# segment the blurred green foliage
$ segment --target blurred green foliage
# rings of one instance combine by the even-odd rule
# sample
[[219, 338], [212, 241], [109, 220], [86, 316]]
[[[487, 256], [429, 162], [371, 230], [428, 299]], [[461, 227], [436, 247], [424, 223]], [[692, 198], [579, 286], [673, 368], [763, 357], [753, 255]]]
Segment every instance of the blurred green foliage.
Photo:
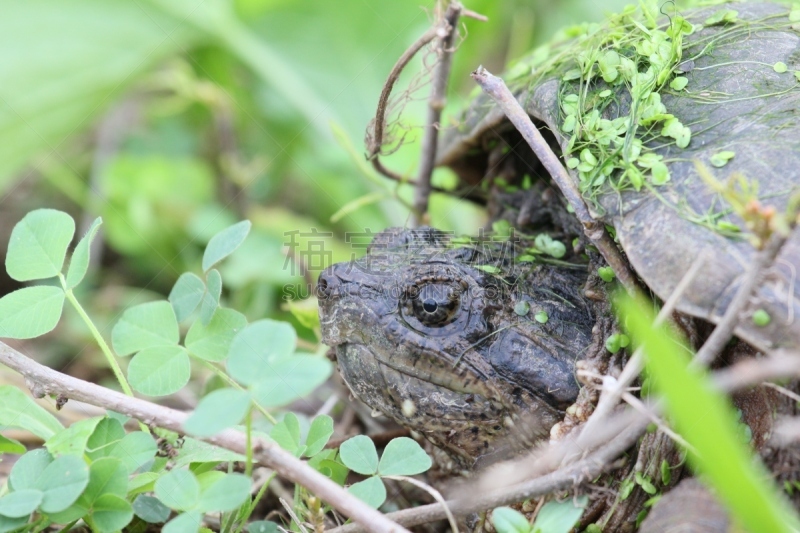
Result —
[[[288, 232], [330, 231], [324, 261], [305, 265], [314, 279], [323, 266], [364, 252], [344, 240], [345, 234], [408, 224], [410, 212], [396, 197], [410, 199], [411, 189], [378, 177], [364, 161], [363, 137], [387, 73], [400, 55], [431, 23], [434, 2], [286, 0], [71, 0], [32, 0], [5, 5], [0, 27], [0, 181], [5, 215], [0, 230], [7, 233], [26, 211], [41, 207], [61, 208], [84, 220], [78, 231], [86, 231], [96, 216], [104, 217], [102, 262], [89, 270], [97, 285], [105, 287], [91, 304], [96, 316], [111, 319], [122, 307], [153, 298], [145, 289], [165, 295], [183, 270], [198, 271], [203, 247], [214, 233], [241, 218], [253, 220], [253, 231], [240, 252], [220, 269], [228, 283], [223, 298], [253, 320], [267, 316], [289, 317], [281, 307], [284, 284], [303, 282], [303, 269], [287, 256]], [[465, 7], [490, 17], [488, 23], [463, 18], [461, 41], [454, 63], [447, 118], [464, 106], [473, 87], [468, 73], [481, 63], [499, 72], [508, 61], [550, 36], [562, 24], [601, 18], [605, 11], [619, 8], [624, 1], [569, 0], [555, 4], [541, 0], [499, 2], [472, 0]], [[416, 169], [428, 85], [422, 84], [403, 111], [401, 120], [408, 133], [405, 146], [385, 161], [390, 167], [412, 176]], [[470, 234], [484, 223], [483, 211], [470, 203], [434, 194], [430, 212], [433, 225]], [[418, 57], [401, 79], [398, 90], [426, 69]], [[296, 250], [306, 250], [319, 237], [298, 237]], [[442, 184], [453, 178], [441, 169], [433, 178]], [[2, 292], [17, 288], [6, 278]], [[304, 336], [312, 332], [295, 321]]]

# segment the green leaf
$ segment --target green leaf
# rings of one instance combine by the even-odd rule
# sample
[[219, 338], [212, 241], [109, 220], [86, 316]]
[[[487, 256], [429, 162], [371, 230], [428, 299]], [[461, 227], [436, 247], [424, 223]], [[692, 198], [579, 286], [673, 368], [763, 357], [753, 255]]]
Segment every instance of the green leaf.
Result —
[[198, 502], [200, 494], [200, 488], [196, 478], [188, 469], [174, 469], [160, 477], [155, 484], [155, 493], [159, 500], [169, 508], [180, 511], [187, 510], [195, 508]]
[[519, 512], [508, 507], [500, 507], [492, 510], [492, 523], [498, 533], [529, 533], [533, 530], [527, 519]]
[[116, 353], [122, 357], [147, 348], [169, 345], [177, 345], [179, 338], [179, 330], [175, 312], [168, 301], [156, 301], [134, 306], [126, 310], [112, 329], [112, 344]]
[[688, 78], [680, 76], [673, 79], [670, 83], [670, 88], [676, 91], [682, 91], [688, 84]]
[[98, 497], [93, 504], [92, 517], [92, 521], [98, 533], [112, 533], [120, 530], [130, 523], [133, 517], [133, 510], [131, 504], [123, 497], [116, 494], [107, 493]]
[[214, 462], [212, 463], [225, 462], [245, 461], [245, 456], [192, 438], [186, 438], [178, 456], [175, 461], [175, 468], [179, 468], [194, 463]]
[[133, 357], [128, 367], [128, 377], [131, 387], [141, 393], [151, 396], [162, 396], [174, 393], [184, 387], [190, 379], [191, 369], [188, 355], [182, 346], [157, 346], [144, 349]]
[[255, 521], [249, 523], [247, 529], [248, 533], [281, 533], [278, 524], [270, 521]]
[[69, 454], [82, 456], [87, 445], [89, 439], [97, 426], [105, 417], [94, 417], [87, 419], [81, 420], [72, 424], [67, 428], [60, 431], [46, 441], [45, 445], [51, 455], [56, 456]]
[[800, 82], [800, 70], [796, 70], [798, 71], [794, 71], [794, 75], [797, 81]]
[[61, 287], [51, 286], [34, 286], [16, 290], [0, 298], [0, 337], [23, 339], [38, 337], [53, 330], [59, 321], [62, 311], [65, 294]]
[[737, 21], [738, 17], [738, 11], [730, 9], [724, 9], [716, 11], [712, 16], [707, 18], [704, 22], [704, 26], [710, 26], [728, 23], [733, 23]]
[[193, 273], [185, 272], [179, 277], [168, 296], [168, 300], [172, 306], [178, 322], [182, 322], [192, 314], [202, 300], [206, 289], [205, 284], [202, 279]]
[[669, 485], [671, 481], [671, 469], [668, 461], [665, 458], [660, 465], [661, 480], [663, 485]]
[[538, 323], [545, 324], [549, 321], [549, 316], [547, 312], [543, 311], [538, 311], [534, 316], [534, 318]]
[[231, 343], [236, 334], [247, 325], [247, 320], [244, 315], [232, 309], [224, 308], [218, 308], [208, 325], [204, 325], [198, 320], [193, 323], [186, 336], [184, 343], [190, 354], [205, 360], [213, 362], [223, 361], [228, 355]]
[[40, 510], [45, 513], [55, 513], [65, 510], [76, 501], [88, 484], [89, 478], [89, 468], [82, 458], [72, 455], [65, 455], [57, 458], [45, 468], [36, 483], [36, 487], [44, 492], [43, 500], [40, 506]]
[[27, 523], [30, 517], [11, 518], [0, 515], [0, 533], [5, 533], [17, 530]]
[[757, 326], [764, 326], [768, 325], [771, 321], [771, 317], [764, 309], [759, 309], [753, 312], [752, 319], [753, 323]]
[[29, 396], [13, 385], [1, 385], [0, 390], [0, 425], [20, 428], [29, 431], [40, 438], [46, 440], [61, 431], [63, 427], [54, 416], [40, 406]]
[[110, 417], [106, 417], [101, 419], [94, 431], [87, 441], [86, 448], [87, 456], [92, 460], [109, 455], [108, 451], [112, 445], [120, 441], [126, 434], [122, 424], [119, 420]]
[[[145, 492], [153, 492], [155, 482], [160, 476], [160, 472], [147, 471], [137, 474], [129, 479], [128, 492], [129, 498]], [[158, 470], [161, 467], [162, 461], [157, 464], [153, 460], [152, 467]]]
[[363, 475], [373, 475], [377, 473], [379, 463], [377, 451], [373, 442], [370, 438], [364, 435], [358, 435], [347, 440], [340, 445], [340, 458], [344, 465], [356, 472]]
[[627, 336], [623, 334], [618, 333], [614, 333], [607, 338], [605, 342], [605, 346], [608, 351], [613, 354], [617, 353], [620, 349], [625, 347], [629, 344], [629, 340]]
[[249, 324], [236, 335], [230, 345], [230, 353], [227, 365], [230, 376], [245, 385], [250, 385], [270, 376], [272, 372], [269, 365], [270, 362], [290, 355], [294, 352], [296, 344], [296, 334], [294, 329], [290, 324], [268, 319], [264, 319]]
[[296, 415], [291, 412], [287, 412], [284, 416], [282, 420], [275, 425], [270, 432], [270, 436], [283, 449], [295, 455], [301, 446], [301, 431], [299, 421]]
[[11, 438], [0, 435], [0, 454], [11, 454], [20, 455], [25, 453], [27, 449], [23, 444], [16, 440]]
[[[552, 256], [553, 257], [559, 259], [565, 255], [566, 251], [565, 245], [559, 241], [553, 240], [548, 234], [540, 234], [535, 237], [534, 242], [535, 247], [542, 252]], [[595, 162], [594, 156], [587, 152]]]
[[231, 511], [237, 508], [246, 501], [250, 493], [250, 489], [251, 483], [250, 478], [242, 474], [234, 473], [229, 473], [203, 490], [197, 505], [198, 510], [205, 512], [222, 512]]
[[244, 417], [250, 404], [250, 394], [246, 391], [229, 388], [222, 388], [213, 391], [201, 399], [196, 408], [183, 425], [187, 433], [197, 436], [204, 437], [213, 435], [225, 429], [240, 423]]
[[581, 517], [588, 503], [588, 497], [582, 496], [574, 500], [570, 499], [563, 502], [550, 501], [541, 508], [537, 516], [533, 525], [534, 531], [539, 531], [549, 533], [569, 533]]
[[385, 448], [380, 460], [378, 467], [378, 475], [400, 475], [411, 476], [427, 471], [432, 465], [432, 461], [428, 455], [417, 442], [410, 438], [406, 437], [399, 437], [390, 441]]
[[603, 267], [599, 267], [597, 270], [598, 275], [604, 282], [609, 283], [614, 280], [615, 274], [612, 268], [608, 266]]
[[788, 68], [786, 64], [783, 62], [776, 62], [773, 66], [773, 70], [777, 73], [783, 73], [787, 72]]
[[490, 274], [499, 274], [501, 271], [501, 269], [495, 266], [491, 265], [479, 265], [474, 268], [486, 272]]
[[19, 458], [13, 466], [9, 475], [9, 487], [16, 491], [35, 488], [39, 479], [49, 464], [54, 460], [45, 449], [40, 448], [26, 453]]
[[519, 316], [527, 316], [530, 310], [530, 305], [527, 301], [523, 300], [519, 300], [514, 307], [514, 312]]
[[710, 159], [711, 164], [715, 167], [719, 168], [725, 166], [729, 160], [735, 156], [735, 151], [722, 151], [712, 155]]
[[335, 430], [333, 420], [329, 415], [318, 415], [311, 423], [306, 440], [306, 450], [304, 455], [311, 457], [322, 451]]
[[199, 531], [202, 521], [202, 514], [196, 510], [178, 515], [167, 523], [161, 530], [162, 533], [190, 533]]
[[203, 297], [200, 313], [200, 321], [205, 327], [209, 324], [218, 307], [222, 289], [222, 279], [220, 273], [216, 269], [212, 269], [207, 274], [207, 289]]
[[651, 168], [651, 180], [654, 185], [658, 186], [663, 185], [670, 180], [670, 173], [667, 165], [662, 162], [656, 162]]
[[143, 495], [139, 495], [134, 501], [132, 507], [135, 514], [144, 521], [150, 523], [163, 523], [168, 519], [171, 513], [170, 509], [153, 496]]
[[89, 482], [84, 492], [83, 496], [90, 505], [101, 496], [105, 494], [111, 494], [123, 497], [127, 496], [128, 483], [128, 471], [124, 464], [120, 459], [112, 457], [105, 457], [95, 461], [90, 465], [89, 474]]
[[77, 286], [84, 278], [88, 269], [90, 258], [90, 252], [91, 244], [97, 233], [102, 222], [102, 218], [98, 217], [94, 221], [87, 232], [81, 239], [77, 245], [71, 257], [66, 277], [66, 283], [67, 289], [71, 289]]
[[371, 476], [364, 480], [352, 485], [346, 490], [364, 502], [371, 507], [376, 509], [382, 505], [385, 501], [387, 496], [385, 486], [382, 480], [376, 476]]
[[35, 489], [23, 489], [6, 495], [0, 498], [0, 515], [13, 518], [28, 517], [40, 504], [44, 495], [42, 491]]
[[205, 250], [202, 263], [202, 267], [204, 272], [208, 271], [217, 263], [229, 255], [239, 247], [245, 239], [250, 231], [251, 225], [250, 221], [244, 220], [233, 225], [221, 231], [211, 238]]
[[141, 468], [153, 459], [157, 450], [157, 446], [152, 436], [140, 431], [132, 432], [126, 435], [120, 423], [115, 420], [107, 419], [100, 423], [87, 444], [87, 455], [94, 461], [104, 457], [113, 457], [121, 460], [126, 468], [129, 474]]
[[296, 354], [296, 355], [272, 362], [268, 362], [264, 364], [269, 374], [251, 387], [253, 397], [258, 404], [263, 407], [274, 407], [287, 405], [293, 401], [307, 395], [328, 379], [332, 372], [332, 365], [327, 359], [314, 355]]
[[653, 327], [654, 315], [651, 304], [643, 299], [635, 300], [623, 296], [618, 299], [617, 305], [630, 332], [644, 349], [648, 374], [654, 378], [654, 386], [664, 395], [668, 412], [675, 425], [675, 429], [693, 446], [688, 452], [689, 463], [712, 484], [721, 500], [732, 514], [746, 529], [756, 531], [788, 531], [799, 526], [796, 514], [777, 488], [769, 482], [769, 474], [760, 462], [754, 460], [751, 450], [739, 437], [737, 417], [724, 396], [713, 389], [705, 373], [689, 367], [689, 358], [684, 350], [675, 348], [678, 344], [673, 331], [665, 327]]
[[38, 209], [28, 213], [13, 228], [8, 245], [6, 260], [6, 268], [10, 277], [18, 281], [27, 281], [54, 277], [59, 274], [63, 265], [67, 249], [74, 235], [75, 225], [71, 216], [63, 212], [51, 209]]
[[318, 331], [320, 327], [318, 306], [319, 307], [318, 299], [314, 296], [300, 300], [291, 300], [285, 301], [285, 304], [291, 314], [300, 324], [309, 329]]

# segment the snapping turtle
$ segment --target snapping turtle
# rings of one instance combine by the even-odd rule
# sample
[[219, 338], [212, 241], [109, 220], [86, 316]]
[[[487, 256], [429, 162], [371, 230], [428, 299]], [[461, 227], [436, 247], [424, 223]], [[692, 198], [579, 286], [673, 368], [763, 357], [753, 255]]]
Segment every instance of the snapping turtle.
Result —
[[[587, 277], [586, 267], [566, 268], [562, 264], [533, 264], [525, 260], [523, 241], [455, 243], [448, 234], [428, 228], [409, 230], [394, 227], [375, 236], [364, 259], [333, 265], [319, 276], [318, 291], [323, 342], [334, 348], [340, 372], [352, 392], [367, 404], [421, 434], [469, 468], [477, 461], [499, 458], [512, 449], [520, 449], [548, 435], [551, 427], [563, 418], [565, 409], [575, 401], [579, 388], [574, 376], [575, 361], [586, 354], [597, 317], [592, 301], [582, 294]], [[518, 439], [498, 439], [514, 425], [521, 425]]]
[[[739, 232], [746, 224], [701, 176], [711, 170], [720, 181], [742, 174], [758, 193], [744, 209], [759, 210], [761, 204], [773, 206], [776, 213], [786, 210], [800, 185], [800, 10], [773, 3], [735, 3], [694, 10], [657, 21], [658, 12], [646, 12], [635, 28], [629, 25], [635, 15], [628, 11], [611, 19], [607, 26], [574, 30], [579, 36], [554, 48], [539, 50], [519, 62], [505, 78], [515, 96], [563, 158], [595, 217], [615, 229], [617, 239], [637, 274], [660, 298], [667, 298], [703, 251], [708, 251], [701, 274], [676, 307], [682, 312], [714, 323], [723, 316], [757, 250]], [[547, 179], [535, 156], [487, 95], [479, 95], [443, 141], [437, 164], [451, 167], [467, 186], [500, 177], [504, 187], [521, 187], [525, 177]], [[800, 229], [794, 229], [743, 313], [735, 334], [758, 349], [800, 348], [800, 282], [796, 279], [800, 258]], [[640, 32], [639, 37], [628, 38], [631, 31]]]

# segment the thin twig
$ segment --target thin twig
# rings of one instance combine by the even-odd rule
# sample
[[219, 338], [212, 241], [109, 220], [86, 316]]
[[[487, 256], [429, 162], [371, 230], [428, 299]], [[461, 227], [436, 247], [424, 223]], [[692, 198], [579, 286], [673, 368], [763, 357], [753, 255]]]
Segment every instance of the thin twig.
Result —
[[761, 278], [762, 271], [773, 263], [786, 240], [784, 236], [775, 231], [767, 242], [763, 249], [758, 252], [746, 273], [735, 296], [729, 304], [724, 315], [696, 355], [694, 359], [694, 364], [709, 365], [722, 350], [731, 338], [738, 323], [740, 313], [744, 310], [750, 299], [754, 289]]
[[632, 294], [637, 290], [638, 286], [635, 276], [603, 224], [592, 217], [580, 193], [566, 170], [525, 111], [504, 83], [502, 79], [493, 75], [481, 66], [470, 75], [490, 97], [494, 100], [527, 142], [574, 210], [577, 217], [583, 226], [585, 234], [597, 248], [611, 267], [625, 289]]
[[651, 409], [638, 398], [628, 392], [624, 392], [622, 396], [623, 400], [640, 413], [645, 416], [658, 427], [658, 429], [684, 448], [697, 454], [696, 449], [682, 437], [667, 426], [665, 422]]
[[771, 354], [767, 357], [755, 359], [746, 359], [713, 373], [711, 377], [713, 384], [717, 389], [727, 392], [743, 389], [770, 380], [794, 377], [800, 377], [800, 353], [780, 350]]
[[[375, 161], [380, 151], [384, 141], [384, 133], [386, 121], [386, 115], [389, 99], [394, 86], [403, 70], [411, 60], [420, 50], [437, 36], [439, 30], [438, 26], [432, 26], [405, 51], [393, 66], [380, 94], [373, 124], [373, 130], [368, 139], [368, 158]], [[391, 172], [390, 178], [400, 181], [403, 176]], [[384, 171], [379, 170], [382, 174], [386, 175]]]
[[[633, 444], [647, 425], [647, 421], [639, 418], [621, 432], [605, 446], [588, 458], [553, 472], [519, 484], [487, 493], [477, 494], [470, 498], [451, 500], [445, 503], [455, 516], [463, 516], [472, 513], [518, 502], [568, 488], [595, 478], [604, 471], [612, 466], [614, 459]], [[438, 503], [391, 513], [385, 515], [397, 523], [409, 527], [444, 519], [445, 515], [444, 506]], [[360, 533], [367, 530], [357, 525], [352, 524], [333, 529], [328, 533]]]
[[786, 388], [770, 382], [762, 382], [762, 385], [772, 389], [789, 398], [790, 398], [796, 402], [800, 403], [800, 395]]
[[[101, 386], [78, 379], [56, 371], [36, 362], [5, 344], [0, 342], [0, 362], [22, 375], [33, 395], [40, 398], [49, 395], [62, 395], [70, 399], [83, 402], [132, 417], [146, 424], [184, 433], [183, 425], [189, 414], [165, 407], [137, 398], [133, 398]], [[340, 486], [268, 440], [256, 437], [253, 441], [254, 459], [260, 464], [272, 469], [281, 476], [307, 488], [339, 511], [367, 527], [367, 531], [401, 532], [405, 530], [346, 491]], [[241, 454], [246, 453], [245, 436], [240, 432], [228, 429], [212, 437], [200, 439]]]
[[446, 92], [452, 64], [453, 48], [453, 43], [458, 32], [457, 27], [462, 8], [460, 2], [454, 0], [448, 6], [442, 21], [439, 25], [438, 42], [435, 50], [439, 56], [438, 64], [435, 69], [430, 97], [428, 103], [428, 111], [422, 144], [421, 160], [418, 172], [414, 198], [414, 214], [416, 225], [421, 225], [428, 209], [429, 197], [431, 193], [431, 181], [438, 147], [439, 127], [442, 111], [446, 103]]
[[429, 485], [413, 478], [408, 476], [395, 475], [393, 476], [382, 476], [382, 477], [399, 481], [404, 481], [412, 484], [431, 495], [438, 503], [442, 505], [452, 533], [459, 533], [458, 526], [455, 517], [449, 509], [444, 498], [440, 492]]

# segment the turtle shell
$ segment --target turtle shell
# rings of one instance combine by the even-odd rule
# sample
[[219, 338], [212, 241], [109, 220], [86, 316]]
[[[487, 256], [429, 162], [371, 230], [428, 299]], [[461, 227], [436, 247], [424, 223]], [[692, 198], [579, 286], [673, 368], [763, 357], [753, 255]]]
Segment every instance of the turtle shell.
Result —
[[[668, 297], [699, 256], [707, 250], [703, 268], [678, 305], [680, 311], [715, 323], [720, 320], [737, 291], [757, 251], [747, 239], [721, 231], [714, 222], [723, 219], [744, 228], [744, 221], [728, 209], [728, 205], [702, 178], [695, 162], [700, 162], [721, 182], [738, 173], [757, 184], [759, 201], [783, 213], [800, 184], [800, 21], [790, 20], [787, 6], [771, 3], [738, 3], [682, 12], [687, 21], [702, 24], [726, 9], [736, 10], [735, 23], [707, 26], [684, 37], [682, 61], [677, 67], [689, 81], [685, 90], [662, 90], [661, 98], [668, 111], [693, 130], [690, 143], [681, 149], [670, 138], [650, 136], [645, 145], [663, 157], [671, 177], [666, 184], [619, 191], [603, 186], [587, 199], [593, 215], [615, 228], [617, 238], [639, 276], [662, 300]], [[759, 349], [800, 348], [800, 230], [795, 228], [755, 291], [743, 313], [736, 334]], [[488, 140], [505, 140], [509, 155], [530, 161], [533, 155], [490, 99], [481, 93], [463, 114], [458, 126], [446, 131], [438, 163], [450, 167], [468, 184], [493, 174]], [[564, 117], [559, 99], [566, 87], [564, 69], [543, 73], [529, 64], [520, 77], [520, 64], [504, 77], [519, 101], [552, 142], [568, 153], [571, 134], [562, 131]], [[624, 85], [615, 86], [619, 104], [605, 109], [606, 118], [628, 113], [631, 99]], [[719, 169], [709, 163], [722, 152], [736, 154]], [[769, 315], [769, 324], [756, 325], [752, 315], [761, 309]], [[579, 171], [570, 169], [571, 178], [580, 185]]]

